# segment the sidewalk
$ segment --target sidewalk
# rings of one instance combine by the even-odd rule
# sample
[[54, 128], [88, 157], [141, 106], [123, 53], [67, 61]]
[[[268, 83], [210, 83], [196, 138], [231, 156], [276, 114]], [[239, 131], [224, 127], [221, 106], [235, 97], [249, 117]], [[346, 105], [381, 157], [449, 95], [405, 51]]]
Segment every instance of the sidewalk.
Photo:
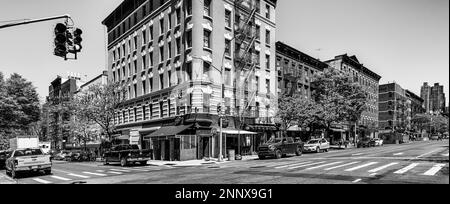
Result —
[[[228, 160], [228, 158], [224, 158], [222, 162], [218, 162], [218, 158], [211, 158], [211, 160], [210, 161], [200, 160], [178, 161], [157, 161], [153, 160], [148, 162], [147, 164], [149, 165], [158, 166], [163, 166], [182, 167], [190, 167], [206, 165], [219, 164], [233, 162]], [[252, 160], [256, 159], [259, 157], [256, 155], [252, 156], [243, 156], [241, 161]]]
[[5, 175], [1, 173], [0, 174], [0, 184], [16, 184], [16, 181], [15, 181], [6, 175]]

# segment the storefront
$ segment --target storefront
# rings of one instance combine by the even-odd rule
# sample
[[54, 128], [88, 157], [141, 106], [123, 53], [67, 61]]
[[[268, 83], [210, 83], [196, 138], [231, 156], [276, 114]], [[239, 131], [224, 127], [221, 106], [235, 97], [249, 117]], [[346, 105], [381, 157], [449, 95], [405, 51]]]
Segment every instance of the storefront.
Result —
[[183, 148], [186, 142], [185, 138], [189, 136], [189, 144], [185, 147], [189, 146], [189, 149], [192, 149], [190, 144], [191, 140], [189, 133], [193, 125], [181, 125], [177, 126], [169, 126], [163, 127], [150, 134], [143, 137], [144, 142], [146, 147], [153, 150], [153, 160], [170, 161], [178, 161], [192, 159], [183, 154], [187, 149]]

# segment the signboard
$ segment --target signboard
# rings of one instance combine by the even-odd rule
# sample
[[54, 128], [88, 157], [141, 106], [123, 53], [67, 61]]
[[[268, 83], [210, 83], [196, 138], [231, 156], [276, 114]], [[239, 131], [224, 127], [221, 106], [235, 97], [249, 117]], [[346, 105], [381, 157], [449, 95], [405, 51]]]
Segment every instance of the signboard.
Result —
[[133, 131], [135, 130], [131, 131], [130, 132], [130, 144], [133, 145], [139, 145], [140, 138], [140, 134], [139, 131]]

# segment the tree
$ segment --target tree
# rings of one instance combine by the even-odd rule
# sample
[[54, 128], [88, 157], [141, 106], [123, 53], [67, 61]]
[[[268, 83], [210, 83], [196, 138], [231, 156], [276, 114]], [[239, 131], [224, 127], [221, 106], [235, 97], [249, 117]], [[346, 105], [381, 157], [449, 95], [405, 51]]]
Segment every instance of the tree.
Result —
[[3, 144], [10, 138], [22, 134], [29, 134], [33, 123], [38, 122], [40, 115], [40, 109], [39, 98], [35, 87], [20, 75], [15, 73], [5, 80], [3, 74], [0, 72], [0, 135]]
[[74, 106], [78, 113], [78, 117], [82, 118], [86, 121], [93, 121], [100, 126], [103, 132], [107, 135], [109, 140], [112, 140], [112, 135], [116, 132], [116, 127], [114, 121], [114, 116], [115, 118], [117, 108], [126, 100], [126, 89], [120, 85], [111, 83], [107, 85], [93, 85], [86, 90], [78, 94], [77, 95], [74, 100]]
[[316, 104], [316, 113], [315, 118], [318, 119], [314, 122], [326, 130], [326, 135], [330, 132], [332, 124], [338, 123], [346, 121], [356, 123], [366, 109], [367, 95], [362, 86], [352, 81], [351, 76], [335, 69], [328, 69], [323, 72], [316, 75], [314, 80], [311, 84], [314, 89], [313, 94], [313, 98]]
[[278, 109], [276, 117], [279, 121], [285, 134], [288, 129], [296, 125], [303, 128], [310, 127], [310, 124], [314, 121], [313, 114], [315, 107], [313, 102], [302, 97], [298, 95], [291, 96], [289, 95], [284, 95], [278, 98]]

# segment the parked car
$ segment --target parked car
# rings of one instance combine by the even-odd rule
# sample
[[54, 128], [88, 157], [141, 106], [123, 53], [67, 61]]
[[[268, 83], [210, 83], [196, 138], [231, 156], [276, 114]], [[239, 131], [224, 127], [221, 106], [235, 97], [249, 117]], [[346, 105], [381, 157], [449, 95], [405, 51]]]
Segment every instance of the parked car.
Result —
[[8, 151], [4, 150], [5, 151], [0, 151], [0, 169], [4, 168], [5, 167], [6, 159], [7, 161], [7, 156], [9, 153]]
[[437, 134], [434, 134], [430, 136], [430, 140], [439, 140], [440, 138], [441, 137]]
[[12, 152], [8, 157], [6, 161], [6, 173], [12, 177], [12, 178], [16, 178], [18, 173], [27, 172], [37, 172], [44, 171], [46, 175], [51, 175], [52, 162], [50, 159], [50, 155], [45, 155], [40, 148], [28, 148], [26, 149], [17, 149]]
[[152, 150], [140, 150], [139, 146], [137, 145], [119, 145], [114, 147], [104, 152], [103, 157], [104, 165], [107, 165], [112, 162], [119, 162], [122, 167], [132, 164], [140, 163], [141, 165], [145, 165], [150, 160], [151, 160], [152, 155], [151, 154]]
[[357, 148], [362, 148], [371, 147], [372, 143], [372, 140], [369, 138], [364, 138], [360, 140], [357, 143]]
[[372, 146], [374, 147], [378, 146], [382, 146], [384, 145], [384, 141], [383, 140], [378, 138], [375, 138], [370, 141], [370, 145], [368, 146]]
[[289, 154], [295, 155], [297, 156], [301, 156], [303, 151], [303, 143], [301, 142], [295, 142], [293, 138], [289, 137], [281, 139], [282, 138], [273, 138], [258, 148], [258, 156], [261, 160], [266, 158], [267, 157], [275, 157], [276, 159], [280, 159], [280, 158]]
[[304, 146], [304, 152], [318, 152], [316, 153], [324, 152], [328, 152], [330, 148], [330, 143], [325, 139], [315, 139], [308, 141]]

